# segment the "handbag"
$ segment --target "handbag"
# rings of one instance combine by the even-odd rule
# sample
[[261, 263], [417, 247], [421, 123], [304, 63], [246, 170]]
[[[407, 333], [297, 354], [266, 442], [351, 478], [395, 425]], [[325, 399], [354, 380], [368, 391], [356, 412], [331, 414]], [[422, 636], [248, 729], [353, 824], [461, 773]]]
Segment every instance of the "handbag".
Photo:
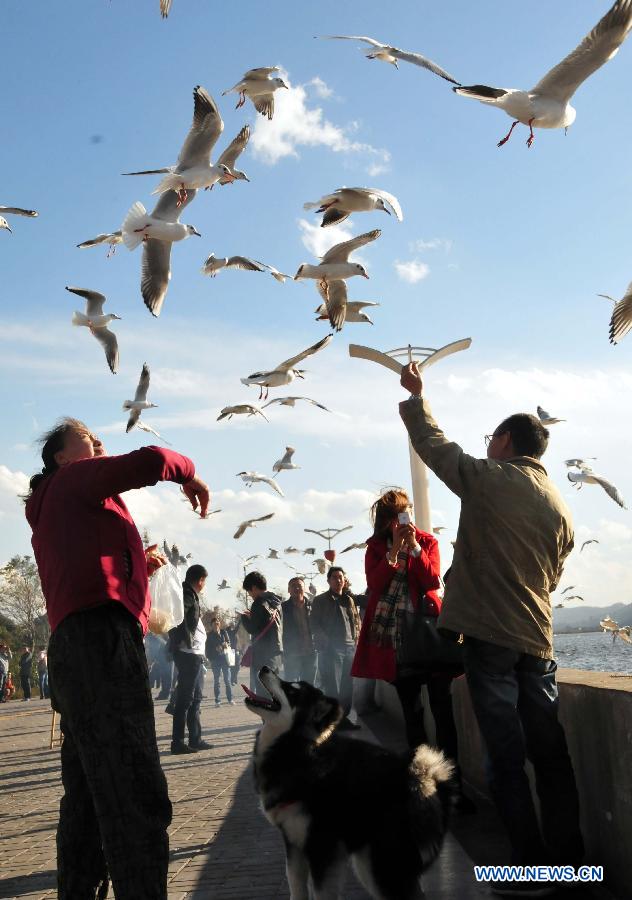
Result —
[[437, 617], [428, 615], [425, 608], [425, 601], [421, 599], [415, 610], [407, 612], [404, 618], [401, 642], [397, 654], [398, 669], [427, 670], [451, 674], [455, 677], [464, 673], [463, 650], [463, 639], [461, 634], [451, 639], [437, 629]]
[[253, 647], [255, 643], [263, 637], [272, 626], [274, 624], [278, 622], [278, 614], [276, 610], [272, 615], [269, 622], [267, 624], [258, 635], [254, 638], [246, 649], [242, 657], [241, 662], [242, 667], [250, 668], [253, 664]]
[[235, 651], [232, 647], [228, 647], [224, 652], [225, 658], [227, 663], [229, 667], [233, 667], [235, 664]]

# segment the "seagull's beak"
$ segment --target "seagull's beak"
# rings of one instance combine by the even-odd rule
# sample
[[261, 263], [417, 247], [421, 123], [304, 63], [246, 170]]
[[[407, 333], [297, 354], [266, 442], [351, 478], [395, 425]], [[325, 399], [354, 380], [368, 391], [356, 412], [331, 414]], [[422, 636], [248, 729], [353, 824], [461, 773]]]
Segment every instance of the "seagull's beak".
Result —
[[391, 215], [390, 211], [385, 207], [383, 207], [383, 211], [390, 215]]
[[365, 272], [364, 274], [363, 272], [363, 277], [365, 277], [368, 281], [369, 277], [368, 274]]
[[12, 230], [9, 226], [8, 223], [5, 227], [6, 230], [10, 232], [12, 235]]
[[193, 234], [197, 236], [201, 237], [201, 235], [194, 227], [192, 233]]

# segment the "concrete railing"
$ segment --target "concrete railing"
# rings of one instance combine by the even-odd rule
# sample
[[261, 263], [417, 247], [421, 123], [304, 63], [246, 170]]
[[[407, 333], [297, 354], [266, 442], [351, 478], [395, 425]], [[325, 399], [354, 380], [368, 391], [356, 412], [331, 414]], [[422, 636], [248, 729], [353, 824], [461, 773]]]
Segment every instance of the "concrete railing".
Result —
[[[586, 847], [586, 863], [604, 866], [604, 884], [618, 900], [632, 900], [632, 884], [629, 877], [629, 866], [632, 859], [632, 677], [619, 677], [604, 673], [572, 669], [558, 669], [557, 678], [560, 696], [560, 719], [564, 727], [577, 781], [581, 807], [581, 825]], [[459, 735], [459, 757], [464, 779], [478, 791], [488, 794], [484, 770], [482, 741], [472, 709], [465, 678], [455, 680], [453, 691], [455, 718]], [[395, 690], [388, 684], [376, 682], [376, 700], [386, 713], [397, 719], [403, 728], [401, 710]], [[432, 722], [430, 718], [427, 731], [432, 736]], [[530, 771], [532, 788], [534, 784], [533, 775]]]

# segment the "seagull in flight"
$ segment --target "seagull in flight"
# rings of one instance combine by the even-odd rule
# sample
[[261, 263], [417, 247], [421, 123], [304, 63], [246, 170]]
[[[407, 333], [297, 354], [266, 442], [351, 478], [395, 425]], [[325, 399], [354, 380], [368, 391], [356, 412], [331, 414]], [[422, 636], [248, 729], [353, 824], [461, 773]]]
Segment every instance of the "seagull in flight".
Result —
[[172, 0], [160, 0], [160, 13], [162, 18], [167, 18], [169, 14], [172, 4]]
[[136, 390], [134, 401], [127, 400], [123, 402], [123, 410], [131, 410], [126, 429], [126, 434], [133, 428], [138, 421], [142, 411], [151, 408], [155, 408], [157, 405], [146, 400], [150, 382], [150, 374], [149, 367], [144, 362]]
[[544, 426], [550, 426], [557, 423], [565, 422], [567, 420], [558, 418], [552, 416], [539, 405], [537, 408], [537, 414], [540, 421]]
[[267, 268], [262, 264], [249, 258], [237, 255], [229, 257], [218, 258], [212, 252], [207, 258], [201, 270], [203, 274], [215, 277], [223, 268], [235, 268], [249, 271], [262, 272]]
[[506, 136], [498, 142], [499, 148], [508, 141], [516, 125], [520, 123], [528, 126], [530, 131], [526, 146], [531, 147], [534, 140], [533, 128], [568, 128], [576, 119], [576, 110], [571, 106], [570, 101], [578, 87], [604, 64], [614, 57], [632, 27], [632, 0], [617, 0], [610, 9], [575, 49], [561, 62], [552, 69], [529, 91], [491, 87], [486, 85], [457, 86], [453, 88], [456, 93], [499, 108], [515, 120]]
[[[374, 301], [347, 301], [344, 310], [343, 323], [361, 323], [374, 324], [372, 320], [367, 313], [363, 312], [363, 308], [379, 306], [380, 304]], [[315, 309], [317, 316], [316, 321], [329, 320], [330, 318], [327, 301]], [[335, 300], [328, 305], [335, 307]], [[338, 285], [338, 282], [333, 283]]]
[[211, 188], [221, 179], [231, 182], [235, 178], [226, 163], [211, 164], [211, 153], [224, 127], [223, 122], [215, 102], [206, 89], [198, 85], [193, 90], [194, 104], [193, 123], [182, 147], [176, 164], [166, 168], [123, 173], [128, 176], [136, 175], [159, 174], [165, 175], [153, 192], [154, 194], [175, 191], [178, 197], [178, 206], [185, 202], [190, 189]]
[[616, 487], [602, 476], [586, 467], [578, 472], [569, 472], [567, 475], [568, 479], [576, 486], [578, 490], [585, 484], [597, 484], [602, 487], [607, 494], [612, 499], [623, 509], [627, 509], [624, 500]]
[[217, 590], [222, 590], [229, 589], [230, 585], [225, 578], [223, 578], [221, 584], [220, 582], [217, 586]]
[[120, 320], [121, 317], [114, 314], [103, 314], [103, 308], [106, 298], [103, 294], [87, 289], [67, 286], [66, 290], [84, 298], [86, 302], [85, 314], [75, 310], [71, 321], [73, 325], [88, 327], [93, 335], [97, 339], [104, 349], [109, 368], [114, 375], [118, 371], [119, 357], [118, 344], [116, 336], [107, 326], [112, 320]]
[[588, 544], [599, 543], [601, 542], [597, 539], [589, 539], [585, 541], [581, 544], [580, 550], [580, 554]]
[[315, 209], [317, 214], [324, 213], [320, 227], [325, 227], [343, 222], [354, 212], [364, 212], [379, 210], [389, 214], [393, 213], [400, 222], [404, 219], [400, 203], [394, 195], [380, 189], [357, 187], [352, 188], [342, 187], [329, 194], [325, 195], [318, 201], [304, 203], [302, 207], [306, 210]]
[[264, 409], [270, 405], [277, 404], [294, 408], [297, 401], [301, 400], [309, 403], [325, 411], [332, 412], [327, 407], [309, 398], [298, 396], [289, 396], [287, 397], [277, 398], [267, 401], [262, 408]]
[[123, 242], [122, 230], [118, 230], [114, 232], [98, 234], [95, 238], [84, 241], [76, 245], [78, 248], [82, 249], [102, 244], [108, 244], [109, 247], [105, 258], [109, 258], [115, 254], [118, 245]]
[[367, 546], [367, 542], [353, 543], [340, 552], [345, 553], [356, 549], [361, 550], [365, 549]]
[[331, 342], [333, 335], [329, 334], [315, 344], [293, 357], [280, 363], [272, 370], [253, 373], [246, 378], [241, 378], [241, 382], [246, 385], [255, 384], [260, 385], [260, 394], [259, 399], [263, 399], [263, 390], [265, 387], [265, 399], [267, 399], [269, 387], [277, 387], [289, 384], [296, 378], [303, 378], [305, 370], [296, 368], [297, 364], [308, 357], [318, 352]]
[[292, 470], [302, 468], [292, 462], [292, 458], [295, 452], [295, 448], [286, 446], [284, 456], [275, 462], [273, 466], [273, 471], [277, 474], [285, 470]]
[[269, 548], [269, 553], [267, 557], [265, 558], [270, 559], [279, 559], [279, 553], [280, 552], [275, 549], [271, 548]]
[[239, 93], [239, 98], [236, 109], [244, 105], [247, 96], [251, 101], [257, 111], [271, 120], [274, 114], [274, 92], [281, 88], [289, 89], [282, 79], [278, 77], [270, 78], [274, 72], [278, 72], [280, 68], [276, 67], [260, 67], [249, 70], [245, 73], [240, 81], [231, 88], [222, 92], [222, 96], [235, 92]]
[[319, 558], [315, 560], [314, 559], [313, 563], [317, 568], [320, 575], [325, 575], [327, 568], [327, 561], [323, 558]]
[[220, 421], [226, 418], [231, 419], [233, 415], [246, 415], [250, 416], [261, 415], [266, 421], [270, 421], [268, 419], [259, 407], [251, 404], [238, 404], [236, 405], [224, 407], [221, 411], [216, 421]]
[[136, 427], [145, 432], [153, 434], [157, 438], [170, 446], [172, 445], [170, 441], [167, 440], [152, 427], [141, 420], [139, 418], [136, 423]]
[[590, 468], [585, 460], [595, 460], [595, 457], [589, 457], [587, 458], [574, 458], [565, 460], [565, 465], [569, 468], [575, 467], [580, 469], [586, 467]]
[[575, 589], [575, 586], [569, 586], [562, 590], [561, 593], [563, 595], [569, 592], [570, 591]]
[[0, 229], [8, 230], [12, 235], [12, 231], [7, 220], [4, 216], [4, 214], [9, 215], [17, 215], [25, 217], [37, 217], [38, 213], [37, 211], [14, 207], [0, 206]]
[[349, 40], [369, 44], [369, 49], [364, 48], [366, 58], [371, 60], [378, 59], [399, 68], [398, 61], [407, 62], [426, 69], [455, 85], [460, 84], [453, 77], [431, 60], [418, 53], [410, 52], [366, 36], [323, 35], [322, 39], [330, 39]]
[[609, 339], [611, 344], [617, 344], [632, 328], [632, 281], [628, 286], [623, 297], [619, 300], [604, 294], [599, 294], [598, 296], [611, 300], [614, 305], [609, 328]]
[[307, 278], [317, 280], [321, 288], [325, 290], [325, 299], [327, 296], [329, 283], [346, 279], [360, 275], [365, 278], [369, 277], [365, 269], [361, 264], [349, 262], [349, 256], [355, 250], [377, 239], [381, 234], [379, 228], [335, 245], [326, 252], [318, 265], [301, 264], [293, 280], [298, 280]]
[[276, 514], [270, 513], [259, 517], [244, 521], [238, 527], [234, 535], [234, 539], [239, 539], [249, 527], [256, 527], [257, 523], [269, 520]]
[[436, 526], [432, 528], [433, 533], [436, 535], [440, 535], [443, 531], [447, 530], [447, 526]]
[[265, 483], [271, 487], [283, 498], [284, 494], [276, 482], [273, 478], [260, 473], [254, 472], [243, 471], [237, 474], [237, 477], [241, 477], [248, 487], [251, 487], [253, 483]]

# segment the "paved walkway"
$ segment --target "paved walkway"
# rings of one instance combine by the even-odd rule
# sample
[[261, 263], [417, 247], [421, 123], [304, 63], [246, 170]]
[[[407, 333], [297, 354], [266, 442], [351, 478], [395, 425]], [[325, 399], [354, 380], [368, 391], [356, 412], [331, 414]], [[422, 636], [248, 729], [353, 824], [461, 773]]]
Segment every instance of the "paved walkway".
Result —
[[[169, 753], [171, 719], [164, 711], [164, 703], [156, 703], [158, 743], [175, 812], [170, 832], [169, 900], [285, 900], [289, 897], [284, 869], [284, 856], [281, 836], [260, 813], [252, 784], [250, 756], [258, 721], [241, 703], [217, 708], [206, 699], [201, 706], [205, 737], [214, 744], [214, 749], [192, 756], [174, 757]], [[50, 900], [56, 896], [55, 832], [61, 788], [58, 750], [48, 750], [51, 712], [46, 700], [26, 703], [16, 701], [0, 705], [0, 899]], [[437, 863], [423, 879], [427, 900], [470, 900], [491, 895], [473, 880], [473, 858], [479, 863], [505, 862], [506, 850], [494, 812], [484, 803], [476, 816], [457, 819]], [[363, 721], [363, 738], [391, 743], [395, 740], [383, 718], [375, 715]], [[343, 893], [344, 900], [368, 900], [350, 872]]]

